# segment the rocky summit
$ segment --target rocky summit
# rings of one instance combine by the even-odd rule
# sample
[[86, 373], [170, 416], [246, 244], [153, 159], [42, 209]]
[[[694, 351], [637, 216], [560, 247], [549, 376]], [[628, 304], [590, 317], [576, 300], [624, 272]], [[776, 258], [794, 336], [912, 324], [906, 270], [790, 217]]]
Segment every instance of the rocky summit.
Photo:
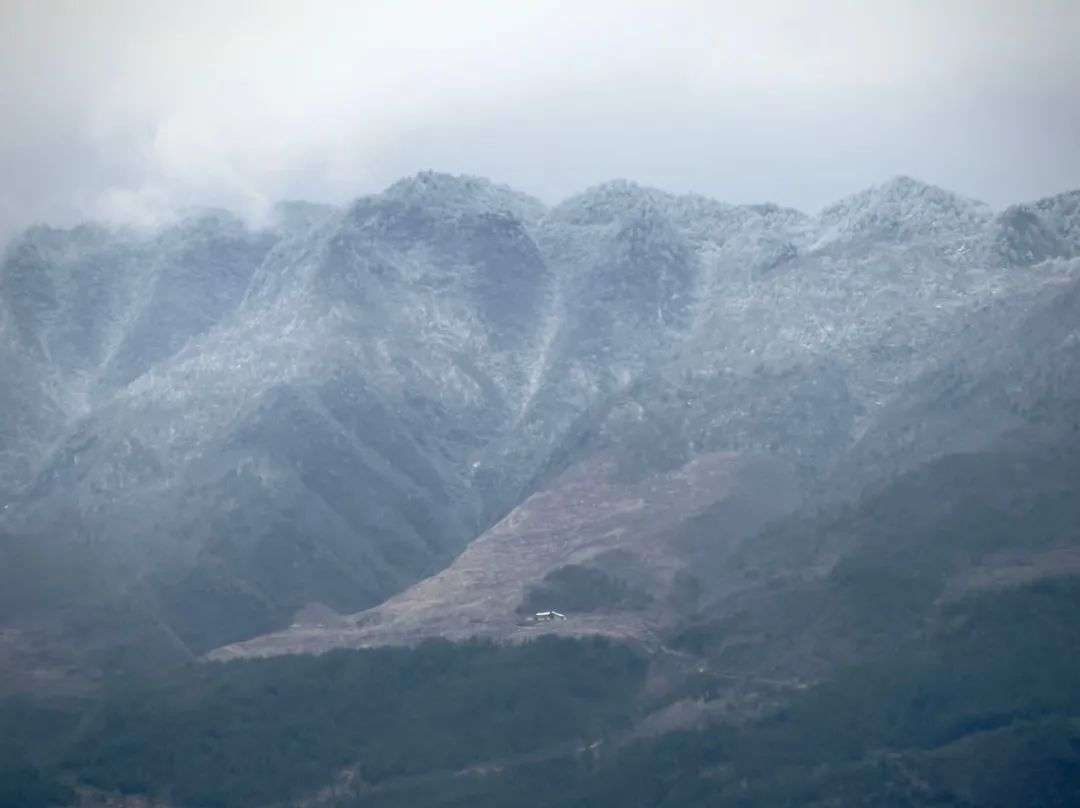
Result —
[[[416, 641], [428, 636], [527, 636], [530, 609], [578, 610], [556, 632], [609, 634], [654, 643], [702, 609], [758, 592], [746, 570], [765, 568], [789, 521], [814, 510], [865, 504], [951, 455], [1009, 451], [1022, 434], [1053, 446], [1076, 431], [1080, 397], [1080, 191], [1000, 210], [908, 178], [896, 178], [809, 215], [772, 205], [734, 205], [615, 181], [551, 206], [483, 179], [423, 173], [341, 208], [294, 202], [278, 205], [269, 225], [255, 229], [224, 210], [195, 211], [154, 232], [86, 224], [70, 230], [34, 227], [10, 243], [0, 268], [0, 662], [6, 686], [89, 687], [101, 667], [203, 655], [234, 656]], [[806, 556], [802, 574], [827, 573], [847, 546], [840, 540]], [[750, 540], [776, 523], [774, 542]], [[957, 566], [956, 581], [980, 574]]]

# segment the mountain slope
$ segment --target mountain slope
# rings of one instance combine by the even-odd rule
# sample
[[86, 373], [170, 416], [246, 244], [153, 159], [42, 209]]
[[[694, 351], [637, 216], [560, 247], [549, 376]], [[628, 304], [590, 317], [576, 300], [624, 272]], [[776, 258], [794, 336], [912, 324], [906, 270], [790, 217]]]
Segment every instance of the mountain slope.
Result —
[[[602, 484], [614, 497], [720, 455], [766, 465], [782, 491], [768, 512], [779, 516], [801, 501], [848, 498], [966, 444], [933, 437], [960, 434], [946, 409], [917, 451], [891, 435], [930, 405], [919, 404], [962, 357], [976, 357], [987, 334], [1035, 326], [1050, 317], [1059, 291], [1075, 277], [1076, 264], [1059, 258], [1023, 269], [990, 257], [1003, 220], [979, 204], [903, 177], [840, 202], [814, 217], [772, 206], [735, 206], [614, 181], [552, 207], [483, 180], [426, 173], [340, 209], [282, 205], [271, 229], [252, 231], [226, 213], [204, 212], [152, 235], [93, 228], [30, 231], [8, 254], [0, 279], [4, 368], [16, 382], [3, 390], [12, 407], [2, 415], [6, 532], [58, 555], [88, 551], [99, 574], [195, 653], [288, 625], [293, 614], [314, 600], [346, 613], [369, 607], [446, 567], [475, 538], [542, 491], [565, 496], [566, 481], [608, 462]], [[1012, 358], [1036, 374], [1017, 384], [1046, 384], [1055, 405], [1026, 404], [1024, 419], [1048, 405], [1065, 414], [1073, 371], [1068, 348], [1047, 344]], [[662, 547], [648, 562], [674, 571], [703, 558], [659, 540], [647, 519], [625, 539], [632, 548]], [[559, 585], [579, 561], [556, 553], [513, 584], [516, 592]], [[1073, 211], [1067, 196], [1033, 205], [1058, 239], [1071, 239]], [[971, 369], [970, 396], [1001, 384], [989, 358]], [[727, 495], [695, 483], [686, 494], [693, 514]], [[679, 497], [656, 506], [686, 520]], [[670, 580], [648, 596], [668, 599]], [[1050, 365], [1029, 361], [1043, 351]]]

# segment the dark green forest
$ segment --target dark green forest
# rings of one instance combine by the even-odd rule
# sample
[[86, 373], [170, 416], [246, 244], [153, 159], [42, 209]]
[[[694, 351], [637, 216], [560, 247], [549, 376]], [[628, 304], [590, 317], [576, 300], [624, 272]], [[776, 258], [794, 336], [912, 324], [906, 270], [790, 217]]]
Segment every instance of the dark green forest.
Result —
[[332, 803], [365, 806], [616, 806], [933, 805], [949, 806], [1076, 805], [1080, 799], [1080, 686], [1080, 581], [1063, 577], [956, 602], [936, 631], [869, 665], [852, 666], [756, 720], [635, 740], [623, 731], [641, 710], [647, 662], [637, 651], [606, 641], [542, 638], [522, 646], [431, 642], [414, 649], [339, 651], [319, 657], [287, 657], [184, 668], [158, 683], [115, 678], [100, 702], [40, 704], [9, 700], [2, 711], [6, 763], [0, 781], [0, 806], [65, 805], [76, 782], [109, 791], [154, 794], [178, 805], [229, 806], [274, 804], [316, 792], [347, 770], [355, 777]]
[[64, 801], [67, 781], [111, 791], [154, 794], [182, 805], [229, 806], [267, 804], [318, 789], [350, 766], [367, 785], [427, 772], [454, 771], [475, 762], [524, 754], [543, 747], [594, 737], [623, 725], [633, 716], [628, 710], [643, 682], [646, 661], [636, 652], [604, 640], [572, 641], [543, 636], [527, 645], [503, 648], [478, 642], [454, 645], [436, 640], [416, 648], [334, 652], [318, 657], [296, 656], [182, 668], [161, 681], [117, 677], [110, 681], [101, 702], [41, 707], [14, 700], [3, 705], [3, 725], [13, 741], [3, 773], [4, 805], [46, 805]]
[[784, 707], [746, 724], [717, 724], [704, 731], [675, 733], [628, 743], [615, 750], [572, 754], [524, 765], [492, 776], [448, 779], [403, 793], [359, 796], [353, 806], [579, 806], [585, 808], [668, 806], [842, 806], [1072, 806], [1080, 803], [1080, 655], [1072, 652], [1080, 642], [1080, 581], [1063, 579], [974, 599], [951, 608], [949, 630], [901, 648], [875, 664], [849, 667], [830, 681], [804, 691]]
[[[176, 806], [288, 805], [320, 796], [326, 805], [641, 808], [656, 806], [1073, 806], [1080, 802], [1080, 578], [1068, 569], [1053, 569], [1044, 552], [1075, 547], [1080, 517], [1075, 452], [1046, 451], [949, 457], [901, 479], [858, 505], [774, 525], [729, 561], [748, 578], [808, 565], [817, 555], [835, 551], [840, 559], [821, 577], [783, 576], [731, 599], [704, 603], [664, 637], [667, 649], [653, 654], [606, 639], [540, 637], [525, 645], [432, 641], [413, 648], [385, 648], [218, 663], [179, 661], [148, 646], [106, 666], [101, 690], [93, 697], [0, 700], [0, 807], [27, 808], [74, 804], [79, 790], [149, 795]], [[644, 716], [680, 698], [743, 699], [731, 677], [779, 676], [807, 671], [802, 685], [771, 695], [760, 711], [715, 715], [705, 728], [645, 736], [634, 733]], [[637, 603], [637, 591], [586, 567], [559, 569], [526, 595], [528, 608], [567, 598], [583, 611]], [[967, 568], [1001, 552], [1044, 566], [994, 585], [951, 588]], [[719, 529], [707, 518], [688, 528], [702, 533]], [[663, 668], [676, 657], [684, 668]]]

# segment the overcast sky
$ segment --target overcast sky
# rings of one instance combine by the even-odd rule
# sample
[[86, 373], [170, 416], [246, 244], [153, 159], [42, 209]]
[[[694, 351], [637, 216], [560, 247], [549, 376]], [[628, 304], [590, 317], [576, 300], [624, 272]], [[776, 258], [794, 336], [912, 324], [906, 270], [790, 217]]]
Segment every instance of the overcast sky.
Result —
[[180, 206], [217, 203], [256, 215], [275, 199], [296, 198], [342, 202], [425, 168], [489, 176], [553, 202], [603, 180], [623, 176], [673, 191], [697, 191], [731, 202], [777, 201], [809, 211], [897, 173], [915, 176], [998, 206], [1080, 187], [1080, 7], [1076, 0], [740, 2], [549, 2], [441, 0], [380, 2], [209, 2], [0, 0], [0, 240], [33, 221], [63, 224], [86, 217], [151, 222]]

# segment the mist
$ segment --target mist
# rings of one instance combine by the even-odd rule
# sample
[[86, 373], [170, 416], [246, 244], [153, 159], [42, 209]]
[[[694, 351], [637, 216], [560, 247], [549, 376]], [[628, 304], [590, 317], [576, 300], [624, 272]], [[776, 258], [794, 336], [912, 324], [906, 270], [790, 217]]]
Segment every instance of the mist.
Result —
[[341, 203], [423, 169], [481, 175], [555, 202], [598, 182], [622, 176], [677, 192], [695, 191], [734, 203], [772, 201], [810, 211], [894, 174], [907, 174], [1001, 206], [1080, 185], [1080, 102], [1073, 87], [1080, 72], [1080, 9], [1066, 2], [950, 2], [927, 4], [791, 3], [593, 3], [584, 8], [558, 3], [254, 3], [76, 2], [6, 3], [0, 11], [0, 98], [6, 113], [0, 140], [0, 241], [34, 222], [66, 224], [88, 218], [151, 225], [190, 205], [222, 205], [258, 219], [274, 201], [290, 197]]

